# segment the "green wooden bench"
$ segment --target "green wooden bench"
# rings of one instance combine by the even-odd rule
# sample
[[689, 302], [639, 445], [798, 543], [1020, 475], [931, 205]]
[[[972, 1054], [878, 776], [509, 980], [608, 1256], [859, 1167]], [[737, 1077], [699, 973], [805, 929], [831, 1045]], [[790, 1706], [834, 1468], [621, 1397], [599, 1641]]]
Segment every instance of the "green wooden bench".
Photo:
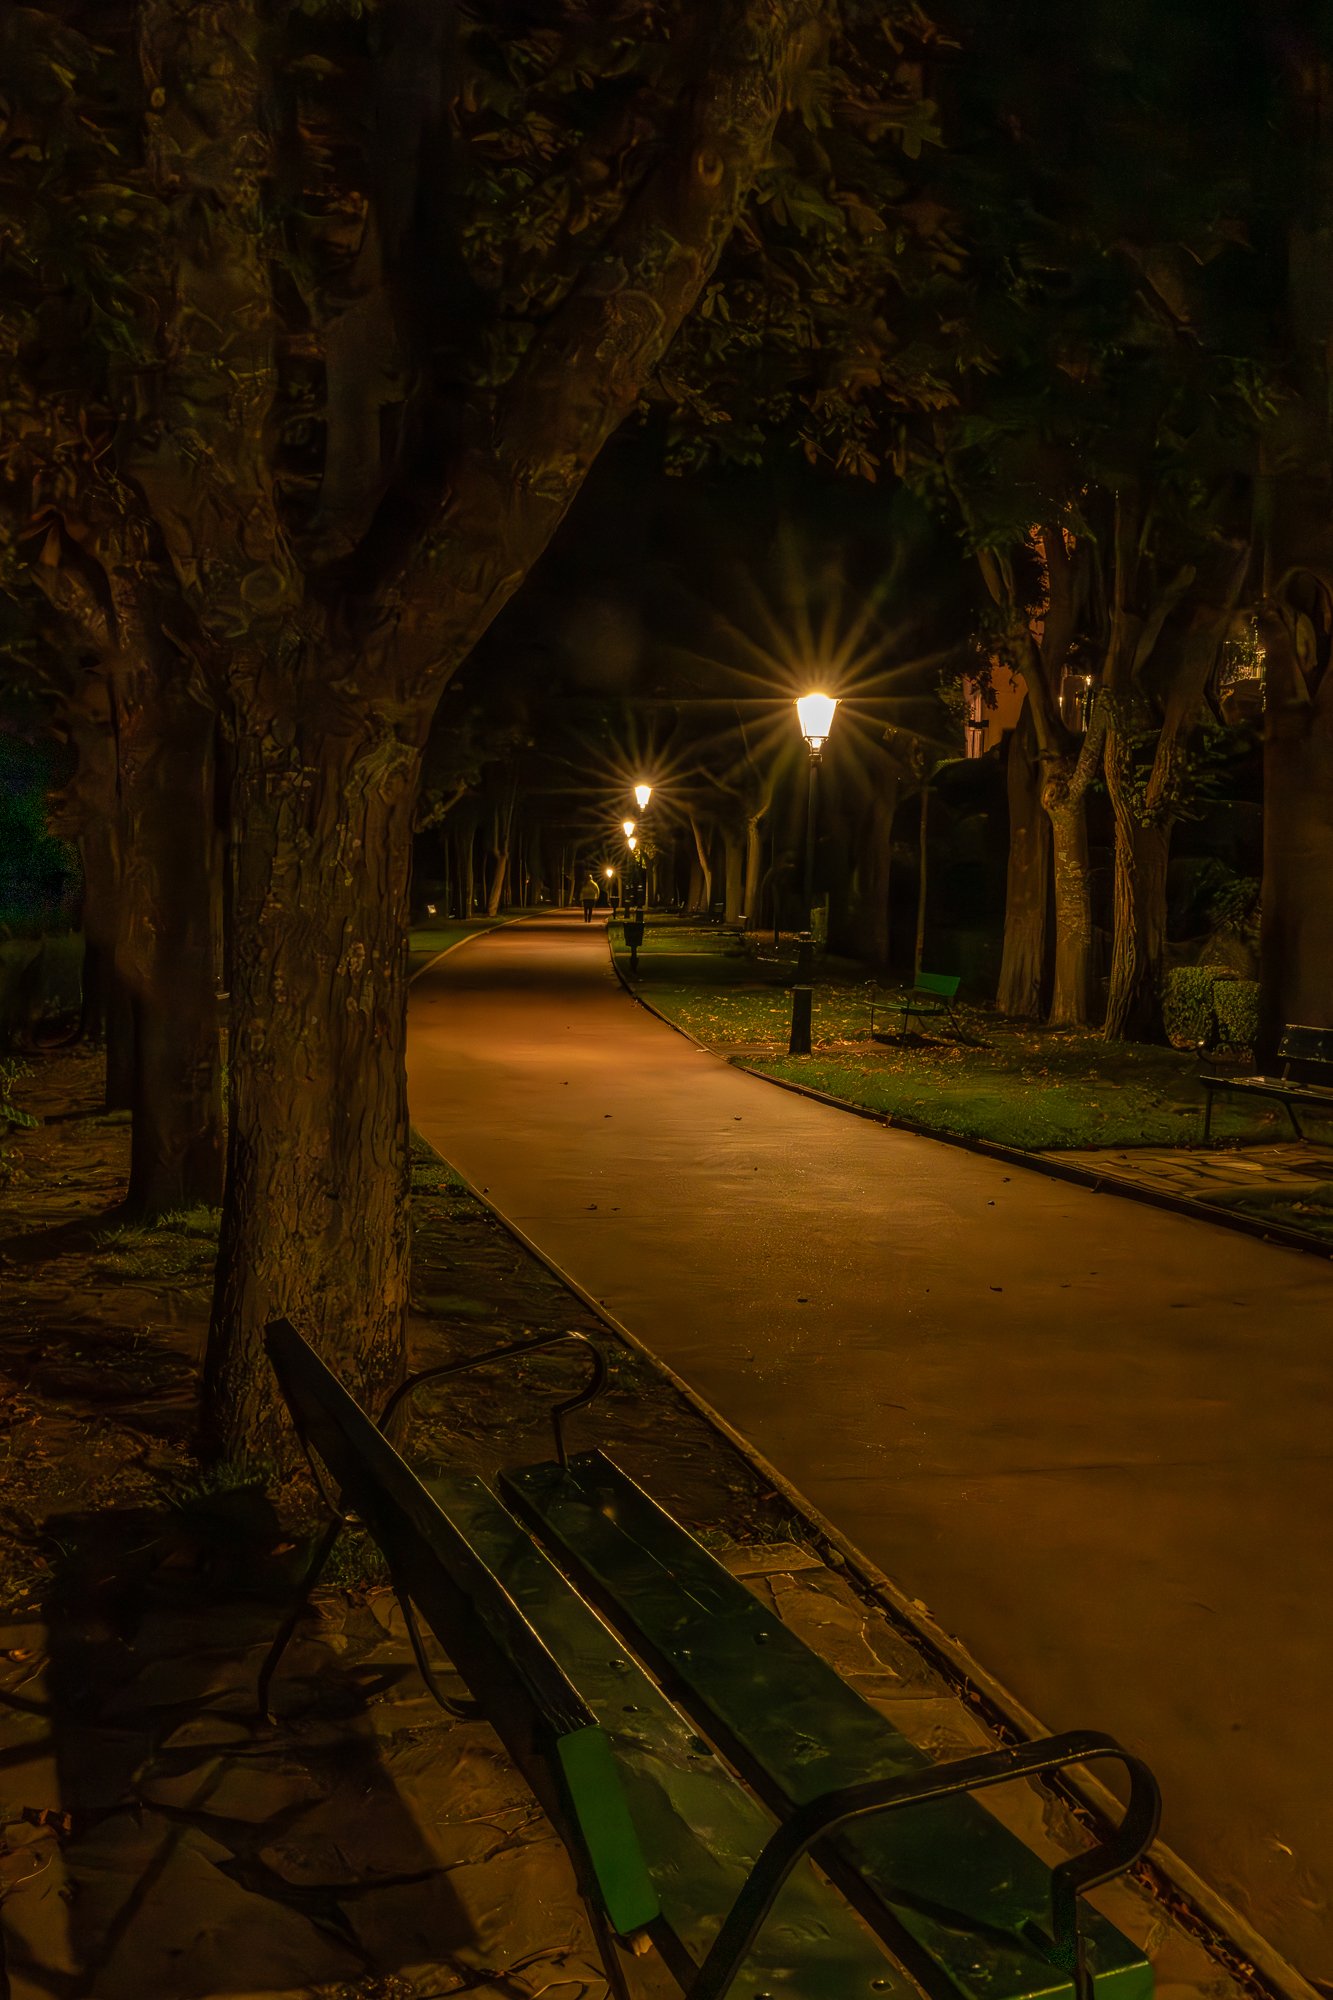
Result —
[[[1151, 2000], [1152, 1972], [1141, 1952], [1080, 1898], [1134, 1863], [1155, 1835], [1160, 1805], [1151, 1773], [1107, 1736], [1079, 1731], [937, 1765], [904, 1738], [601, 1452], [566, 1457], [563, 1420], [598, 1394], [606, 1365], [594, 1348], [594, 1380], [553, 1414], [556, 1460], [503, 1476], [498, 1494], [476, 1477], [436, 1466], [413, 1471], [385, 1433], [406, 1396], [426, 1381], [554, 1345], [553, 1339], [523, 1341], [410, 1378], [376, 1425], [287, 1321], [268, 1327], [269, 1357], [332, 1519], [260, 1674], [260, 1706], [266, 1713], [275, 1670], [342, 1528], [354, 1519], [370, 1531], [386, 1558], [420, 1670], [436, 1699], [456, 1710], [429, 1661], [417, 1621], [418, 1611], [500, 1735], [569, 1849], [614, 1992], [626, 1992], [617, 1940], [655, 1948], [688, 2000], [850, 2000], [858, 1994], [946, 2000]], [[1119, 1827], [1086, 1852], [1050, 1868], [971, 1796], [986, 1787], [1108, 1757], [1129, 1771], [1129, 1805]]]
[[[945, 1016], [956, 1034], [962, 1032], [953, 1005], [960, 983], [960, 976], [920, 972], [916, 975], [912, 988], [904, 995], [883, 994], [877, 982], [870, 983], [870, 1036], [876, 1038], [875, 1015], [877, 1006], [886, 1012], [898, 1012], [901, 1016], [898, 1038], [906, 1034], [910, 1020], [917, 1018], [925, 1019]], [[887, 1039], [882, 1033], [878, 1039]]]
[[[1305, 1137], [1296, 1115], [1296, 1105], [1333, 1115], [1333, 1030], [1293, 1024], [1285, 1029], [1277, 1046], [1281, 1072], [1278, 1077], [1201, 1075], [1199, 1080], [1206, 1093], [1203, 1139], [1209, 1141], [1215, 1092], [1254, 1096], [1283, 1104], [1297, 1139]], [[1297, 1064], [1308, 1073], [1304, 1078], [1291, 1077], [1292, 1064]]]

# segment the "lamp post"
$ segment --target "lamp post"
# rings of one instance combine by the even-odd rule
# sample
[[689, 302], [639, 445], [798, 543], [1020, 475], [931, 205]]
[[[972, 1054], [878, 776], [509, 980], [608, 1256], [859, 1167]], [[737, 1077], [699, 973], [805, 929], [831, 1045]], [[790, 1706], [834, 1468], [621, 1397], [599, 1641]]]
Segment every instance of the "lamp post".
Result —
[[817, 691], [798, 698], [796, 705], [800, 729], [809, 749], [804, 890], [805, 929], [798, 941], [798, 953], [788, 1053], [809, 1055], [811, 1047], [814, 953], [813, 921], [815, 837], [817, 805], [817, 776], [825, 744], [830, 734], [839, 699]]

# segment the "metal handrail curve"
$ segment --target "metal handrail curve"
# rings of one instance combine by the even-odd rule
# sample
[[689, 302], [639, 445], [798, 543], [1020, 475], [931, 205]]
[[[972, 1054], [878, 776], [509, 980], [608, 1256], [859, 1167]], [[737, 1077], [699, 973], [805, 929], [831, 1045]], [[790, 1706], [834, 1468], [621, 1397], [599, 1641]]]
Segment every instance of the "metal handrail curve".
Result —
[[588, 1348], [593, 1363], [591, 1379], [585, 1388], [550, 1411], [557, 1461], [563, 1469], [568, 1463], [563, 1431], [564, 1420], [576, 1410], [588, 1406], [602, 1393], [608, 1378], [608, 1366], [604, 1352], [584, 1333], [570, 1329], [519, 1342], [509, 1343], [475, 1355], [430, 1367], [406, 1378], [390, 1396], [377, 1422], [377, 1428], [387, 1436], [391, 1421], [405, 1399], [426, 1383], [463, 1373], [482, 1365], [551, 1347], [565, 1340], [575, 1340]]
[[771, 1908], [793, 1868], [820, 1841], [852, 1821], [871, 1815], [1107, 1757], [1123, 1763], [1130, 1780], [1129, 1802], [1119, 1825], [1087, 1852], [1056, 1865], [1051, 1876], [1052, 1919], [1051, 1962], [1070, 1972], [1077, 2000], [1092, 2000], [1080, 1919], [1078, 1897], [1131, 1867], [1153, 1841], [1160, 1823], [1161, 1801], [1157, 1783], [1147, 1765], [1102, 1732], [1074, 1731], [936, 1766], [911, 1776], [878, 1780], [830, 1791], [800, 1807], [769, 1840], [688, 1989], [688, 2000], [722, 2000], [738, 1975]]

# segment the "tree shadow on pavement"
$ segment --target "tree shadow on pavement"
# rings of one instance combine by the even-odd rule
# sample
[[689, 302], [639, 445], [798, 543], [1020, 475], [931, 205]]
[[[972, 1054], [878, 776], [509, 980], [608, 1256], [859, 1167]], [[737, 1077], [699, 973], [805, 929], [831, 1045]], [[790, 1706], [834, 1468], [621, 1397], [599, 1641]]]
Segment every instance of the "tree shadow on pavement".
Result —
[[109, 1508], [48, 1518], [51, 1581], [39, 1609], [0, 1625], [0, 1932], [12, 2000], [240, 2000], [240, 1996], [320, 1996], [320, 2000], [423, 2000], [464, 1991], [520, 2000], [558, 1986], [563, 2000], [605, 2000], [607, 1986], [564, 1850], [486, 1723], [449, 1718], [432, 1703], [412, 1664], [400, 1613], [388, 1591], [322, 1594], [289, 1650], [274, 1690], [277, 1722], [257, 1716], [255, 1678], [303, 1558], [258, 1486], [200, 1495], [182, 1508]]

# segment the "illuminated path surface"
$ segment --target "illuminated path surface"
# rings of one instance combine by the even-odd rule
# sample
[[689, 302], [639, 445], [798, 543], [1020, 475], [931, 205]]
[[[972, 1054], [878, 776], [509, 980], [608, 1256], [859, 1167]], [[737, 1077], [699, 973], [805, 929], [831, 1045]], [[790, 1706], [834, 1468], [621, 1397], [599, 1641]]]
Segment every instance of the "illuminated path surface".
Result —
[[1328, 1747], [1333, 1668], [1333, 1271], [1321, 1261], [1109, 1195], [1098, 1195], [820, 1106], [727, 1067], [660, 1023], [623, 993], [608, 964], [604, 925], [554, 917], [497, 931], [456, 950], [412, 988], [408, 1085], [414, 1125], [522, 1230], [692, 1385], [1051, 1728], [1107, 1728], [1151, 1760], [1167, 1798], [1164, 1836], [1309, 1977], [1333, 1976], [1333, 1760]]

